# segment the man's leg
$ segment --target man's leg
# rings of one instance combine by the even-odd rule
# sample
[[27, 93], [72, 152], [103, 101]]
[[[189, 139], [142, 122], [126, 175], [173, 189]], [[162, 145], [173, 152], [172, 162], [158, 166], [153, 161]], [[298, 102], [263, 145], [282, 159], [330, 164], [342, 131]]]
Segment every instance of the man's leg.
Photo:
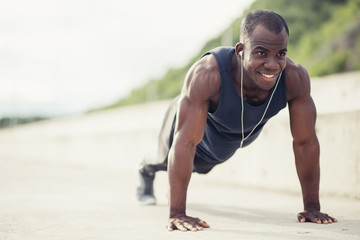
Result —
[[221, 164], [219, 163], [212, 163], [205, 160], [197, 156], [195, 156], [194, 163], [193, 172], [195, 172], [201, 174], [206, 174], [210, 172], [216, 165]]
[[177, 101], [179, 97], [176, 97], [172, 102], [169, 107], [165, 115], [158, 139], [158, 150], [157, 155], [153, 158], [148, 157], [143, 159], [139, 166], [139, 170], [138, 175], [139, 181], [137, 189], [137, 198], [139, 203], [143, 205], [154, 205], [156, 201], [154, 194], [153, 186], [153, 182], [155, 178], [155, 173], [158, 171], [167, 171], [168, 153], [170, 148], [172, 144], [175, 125], [176, 117], [176, 113], [178, 104]]

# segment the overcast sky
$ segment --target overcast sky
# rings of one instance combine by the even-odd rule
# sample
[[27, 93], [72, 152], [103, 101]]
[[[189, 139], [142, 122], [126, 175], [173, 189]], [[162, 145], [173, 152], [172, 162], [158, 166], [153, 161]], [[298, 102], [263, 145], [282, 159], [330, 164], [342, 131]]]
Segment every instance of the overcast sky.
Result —
[[80, 113], [88, 109], [112, 103], [128, 93], [131, 89], [144, 83], [152, 78], [159, 77], [170, 67], [180, 67], [198, 52], [206, 41], [216, 36], [223, 30], [249, 6], [253, 0], [181, 0], [177, 1], [163, 0], [139, 0], [135, 1], [111, 0], [1, 0], [0, 8], [0, 117], [15, 115], [64, 115]]

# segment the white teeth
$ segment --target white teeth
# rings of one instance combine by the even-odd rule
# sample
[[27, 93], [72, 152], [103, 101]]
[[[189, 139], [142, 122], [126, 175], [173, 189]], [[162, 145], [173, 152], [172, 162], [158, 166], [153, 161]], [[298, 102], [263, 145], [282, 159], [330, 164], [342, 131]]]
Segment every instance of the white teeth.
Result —
[[275, 76], [276, 75], [271, 75], [263, 74], [263, 73], [261, 74], [267, 78], [271, 78]]

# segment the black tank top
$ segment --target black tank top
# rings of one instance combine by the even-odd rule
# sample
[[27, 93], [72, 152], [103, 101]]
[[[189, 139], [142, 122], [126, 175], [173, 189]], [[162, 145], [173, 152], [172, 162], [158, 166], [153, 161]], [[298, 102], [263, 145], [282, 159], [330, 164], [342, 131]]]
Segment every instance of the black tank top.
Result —
[[[234, 47], [219, 47], [203, 55], [212, 54], [216, 59], [221, 78], [221, 87], [220, 100], [215, 113], [208, 113], [206, 128], [203, 139], [197, 146], [196, 155], [209, 162], [223, 162], [230, 158], [240, 146], [242, 138], [241, 115], [241, 98], [235, 89], [232, 74], [232, 57], [235, 51]], [[284, 69], [277, 88], [264, 118], [248, 139], [243, 142], [243, 147], [247, 146], [257, 138], [266, 122], [272, 117], [276, 115], [280, 110], [286, 107], [287, 101], [286, 96], [285, 73]], [[260, 120], [270, 99], [270, 93], [268, 98], [262, 105], [254, 106], [249, 104], [244, 101], [244, 126], [245, 138], [250, 133], [255, 126]], [[275, 90], [273, 86], [271, 93]]]

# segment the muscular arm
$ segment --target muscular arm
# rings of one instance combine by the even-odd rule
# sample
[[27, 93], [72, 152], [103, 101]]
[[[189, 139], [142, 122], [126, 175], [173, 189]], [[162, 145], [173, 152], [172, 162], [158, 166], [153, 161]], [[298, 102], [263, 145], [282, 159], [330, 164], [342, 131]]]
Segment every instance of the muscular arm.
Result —
[[291, 98], [289, 102], [290, 123], [293, 140], [293, 147], [295, 158], [296, 167], [301, 186], [304, 206], [304, 211], [297, 216], [300, 222], [309, 221], [320, 223], [330, 223], [337, 220], [320, 212], [319, 190], [320, 172], [320, 166], [319, 161], [320, 149], [315, 130], [316, 114], [316, 109], [313, 101], [310, 95], [310, 80], [308, 74], [302, 67], [294, 69], [294, 74], [288, 77], [292, 77], [291, 81], [287, 81], [288, 92]]
[[201, 140], [205, 127], [208, 103], [203, 102], [194, 103], [189, 97], [183, 96], [180, 100], [180, 105], [178, 115], [178, 119], [176, 130], [175, 130], [173, 146], [170, 151], [169, 156], [169, 161], [168, 170], [170, 185], [170, 218], [178, 214], [185, 214], [185, 205], [187, 189], [193, 167], [193, 161], [195, 154], [196, 146]]
[[210, 227], [204, 222], [197, 218], [188, 217], [186, 214], [186, 199], [187, 191], [193, 168], [193, 163], [196, 150], [196, 146], [201, 140], [204, 133], [210, 101], [214, 94], [218, 92], [220, 88], [220, 79], [216, 63], [212, 56], [207, 56], [194, 65], [190, 70], [186, 78], [180, 99], [174, 136], [174, 141], [169, 153], [168, 169], [170, 188], [170, 218], [168, 230], [178, 229], [183, 231], [190, 230], [194, 231], [203, 229], [201, 227]]
[[319, 195], [320, 165], [319, 167], [319, 143], [315, 131], [316, 110], [313, 101], [310, 96], [305, 96], [302, 98], [296, 99], [290, 102], [289, 105], [291, 129], [293, 137], [293, 146], [295, 157], [296, 168], [302, 189], [304, 206], [305, 210], [310, 208], [320, 210]]

